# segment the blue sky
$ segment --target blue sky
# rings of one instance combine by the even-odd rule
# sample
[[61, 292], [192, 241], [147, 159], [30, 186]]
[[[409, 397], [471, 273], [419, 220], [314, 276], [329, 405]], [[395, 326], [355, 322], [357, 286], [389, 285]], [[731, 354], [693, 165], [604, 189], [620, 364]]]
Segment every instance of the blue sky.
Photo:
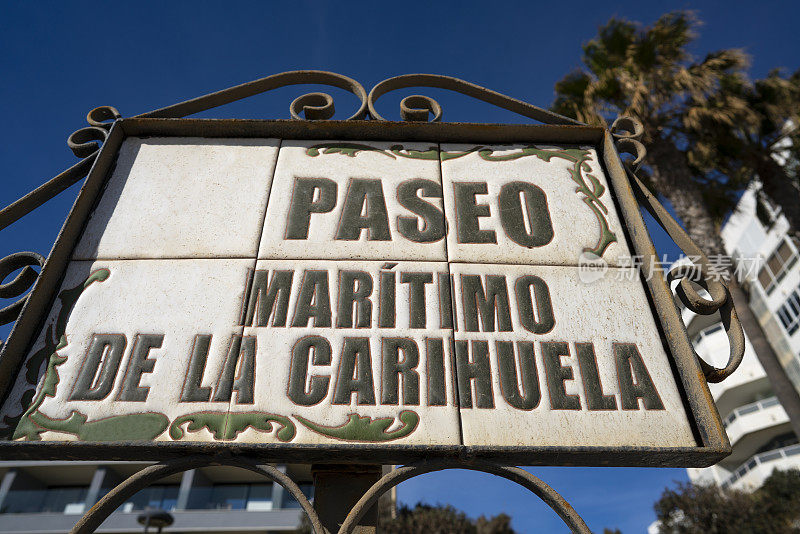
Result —
[[[99, 105], [114, 105], [126, 117], [276, 72], [299, 69], [331, 70], [358, 79], [367, 89], [382, 79], [403, 73], [424, 72], [454, 75], [546, 108], [553, 101], [553, 83], [580, 63], [581, 44], [595, 35], [597, 28], [613, 15], [649, 23], [667, 10], [695, 8], [705, 23], [693, 48], [697, 55], [728, 47], [744, 48], [753, 57], [752, 77], [761, 77], [774, 67], [797, 69], [800, 46], [795, 23], [800, 19], [800, 2], [755, 2], [436, 2], [228, 2], [195, 2], [48, 2], [4, 3], [0, 8], [0, 105], [3, 126], [0, 130], [0, 206], [5, 206], [77, 161], [66, 146], [66, 136], [84, 125], [85, 113]], [[533, 470], [569, 500], [595, 531], [618, 526], [624, 533], [642, 532], [653, 519], [652, 505], [666, 484], [687, 478], [681, 469], [539, 468]], [[509, 513], [519, 532], [566, 532], [558, 517], [525, 490], [486, 475], [460, 471], [429, 475], [403, 483], [398, 493], [403, 502], [451, 503], [471, 515]], [[78, 190], [74, 187], [0, 234], [0, 257], [23, 249], [47, 253]], [[223, 118], [288, 118], [288, 105], [304, 89], [283, 89], [202, 115]], [[482, 122], [525, 122], [522, 118], [461, 96], [430, 91], [444, 106], [444, 120]], [[354, 111], [355, 99], [334, 89], [339, 119]], [[398, 97], [381, 99], [383, 115], [396, 119]], [[676, 253], [661, 232], [652, 231], [661, 252]], [[0, 337], [6, 337], [8, 328], [0, 328]]]

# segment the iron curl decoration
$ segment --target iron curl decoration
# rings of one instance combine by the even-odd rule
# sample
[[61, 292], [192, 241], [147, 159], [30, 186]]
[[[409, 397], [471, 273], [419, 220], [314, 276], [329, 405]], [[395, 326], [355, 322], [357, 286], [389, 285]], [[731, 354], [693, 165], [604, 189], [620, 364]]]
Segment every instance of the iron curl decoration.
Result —
[[[726, 285], [716, 277], [709, 276], [711, 271], [708, 258], [705, 254], [644, 184], [637, 174], [646, 156], [646, 149], [640, 140], [644, 132], [641, 122], [632, 117], [622, 116], [613, 123], [610, 130], [615, 139], [615, 145], [619, 153], [633, 156], [633, 160], [624, 160], [623, 164], [637, 199], [682, 250], [696, 262], [692, 265], [685, 264], [674, 267], [667, 275], [668, 284], [680, 280], [674, 291], [683, 304], [694, 313], [708, 315], [718, 311], [729, 342], [729, 358], [724, 368], [717, 368], [707, 363], [692, 349], [708, 382], [715, 383], [723, 381], [739, 367], [744, 356], [745, 344], [743, 329], [733, 305], [733, 299]], [[711, 298], [707, 299], [691, 283], [696, 284], [705, 289]]]
[[[32, 266], [42, 267], [46, 258], [36, 252], [18, 252], [0, 259], [0, 298], [7, 299], [21, 297], [15, 302], [0, 309], [0, 325], [8, 324], [16, 320], [28, 297], [25, 293], [35, 282], [38, 276], [38, 272]], [[20, 270], [16, 277], [7, 283], [2, 282], [16, 270]]]
[[121, 118], [120, 114], [114, 107], [104, 106], [91, 110], [87, 115], [86, 119], [89, 125], [74, 132], [69, 136], [67, 142], [68, 146], [76, 157], [82, 158], [81, 161], [64, 171], [36, 189], [8, 206], [0, 210], [0, 230], [7, 227], [79, 181], [87, 175], [108, 135], [108, 131], [115, 120]]
[[[349, 91], [359, 99], [361, 105], [347, 120], [368, 119], [386, 121], [377, 111], [375, 104], [380, 97], [394, 90], [415, 87], [426, 87], [450, 90], [547, 124], [568, 125], [585, 125], [580, 122], [458, 78], [431, 74], [409, 74], [389, 78], [377, 83], [368, 94], [360, 83], [349, 77], [327, 71], [299, 70], [272, 75], [138, 115], [137, 118], [180, 118], [282, 87], [307, 84], [333, 86]], [[671, 279], [680, 281], [676, 292], [689, 309], [704, 315], [720, 310], [731, 345], [730, 357], [725, 369], [716, 369], [699, 359], [708, 382], [720, 381], [732, 373], [741, 361], [744, 349], [743, 334], [727, 288], [718, 281], [708, 278], [708, 259], [639, 179], [636, 174], [647, 152], [640, 140], [643, 130], [641, 123], [630, 117], [619, 117], [610, 128], [619, 153], [634, 155], [634, 160], [625, 162], [626, 171], [640, 202], [685, 252], [700, 258], [697, 266], [712, 298], [707, 300], [691, 285], [686, 269], [675, 269], [670, 274]], [[73, 153], [82, 160], [33, 191], [0, 211], [0, 231], [85, 177], [91, 168], [114, 122], [122, 117], [118, 110], [108, 105], [92, 109], [85, 118], [89, 126], [78, 130], [69, 137], [68, 144]], [[333, 98], [327, 93], [313, 92], [302, 95], [291, 102], [289, 109], [291, 118], [297, 120], [325, 120], [333, 117], [335, 110]], [[440, 121], [443, 113], [441, 105], [434, 99], [423, 95], [411, 95], [400, 101], [401, 115], [404, 121]], [[16, 303], [4, 311], [3, 318], [14, 317], [22, 307]], [[32, 275], [28, 272], [25, 276], [28, 280]]]
[[[407, 74], [386, 79], [375, 85], [370, 92], [368, 97], [369, 115], [376, 120], [387, 120], [375, 109], [375, 104], [380, 97], [389, 92], [400, 89], [415, 87], [428, 87], [449, 90], [477, 99], [518, 114], [547, 124], [570, 125], [585, 125], [580, 122], [486, 88], [455, 77], [431, 74]], [[432, 122], [440, 121], [442, 116], [441, 106], [432, 98], [420, 95], [412, 95], [401, 101], [401, 115], [404, 121], [427, 121], [431, 112], [433, 115]]]
[[[67, 144], [75, 156], [83, 159], [79, 162], [50, 180], [35, 190], [0, 211], [0, 230], [7, 227], [79, 181], [87, 175], [108, 135], [108, 131], [115, 120], [122, 117], [114, 107], [105, 106], [90, 110], [86, 119], [90, 126], [82, 128], [74, 132], [68, 137]], [[39, 273], [31, 267], [35, 265], [41, 268], [46, 260], [43, 256], [34, 252], [19, 252], [0, 259], [0, 298], [12, 298], [22, 295], [35, 283]], [[0, 325], [11, 323], [17, 319], [28, 297], [27, 295], [0, 310]], [[3, 280], [16, 269], [23, 269], [10, 283], [2, 284]]]
[[[115, 511], [138, 492], [165, 477], [197, 468], [219, 465], [241, 468], [259, 474], [284, 487], [296, 499], [307, 516], [314, 534], [330, 534], [323, 526], [313, 506], [296, 483], [286, 474], [274, 466], [260, 463], [251, 458], [227, 454], [214, 456], [199, 455], [167, 460], [146, 467], [130, 476], [112, 489], [81, 517], [71, 530], [69, 534], [92, 534]], [[427, 460], [408, 465], [398, 467], [380, 478], [359, 500], [349, 511], [337, 534], [351, 534], [371, 508], [376, 505], [381, 496], [399, 484], [414, 477], [438, 471], [453, 469], [462, 469], [478, 471], [502, 477], [518, 484], [532, 492], [553, 510], [575, 534], [592, 534], [585, 522], [563, 497], [542, 480], [519, 467], [510, 467], [483, 460], [460, 458], [459, 459]]]
[[[361, 104], [357, 111], [346, 120], [363, 119], [367, 115], [367, 93], [363, 86], [355, 80], [346, 76], [326, 71], [310, 70], [300, 70], [280, 73], [242, 84], [159, 109], [138, 115], [137, 118], [181, 118], [285, 86], [309, 84], [334, 86], [350, 92], [360, 99]], [[319, 120], [330, 119], [334, 113], [333, 98], [326, 93], [308, 93], [294, 100], [290, 106], [290, 116], [296, 120], [303, 120], [299, 113], [304, 111], [306, 120]]]
[[202, 456], [192, 456], [164, 461], [144, 468], [126, 479], [111, 490], [84, 514], [70, 531], [70, 534], [91, 534], [115, 511], [138, 492], [165, 477], [192, 469], [216, 465], [231, 466], [251, 471], [283, 486], [298, 502], [310, 521], [314, 534], [327, 534], [310, 502], [296, 483], [287, 475], [274, 466], [260, 463], [245, 457], [224, 455], [214, 457]]
[[[134, 116], [138, 118], [181, 118], [272, 90], [293, 85], [311, 84], [338, 87], [355, 95], [360, 101], [359, 107], [347, 120], [369, 119], [386, 120], [375, 110], [375, 103], [380, 96], [397, 89], [418, 86], [446, 89], [466, 95], [547, 124], [579, 125], [583, 123], [454, 77], [428, 74], [408, 74], [387, 79], [375, 85], [368, 94], [362, 85], [354, 79], [333, 72], [313, 70], [300, 70], [279, 73]], [[78, 130], [69, 137], [68, 144], [73, 153], [82, 160], [53, 178], [32, 192], [0, 210], [0, 231], [77, 182], [88, 174], [113, 122], [123, 116], [112, 106], [101, 106], [90, 111], [86, 119], [89, 126]], [[296, 120], [325, 120], [333, 117], [335, 110], [333, 98], [328, 93], [312, 92], [296, 98], [290, 105], [290, 116]], [[431, 113], [435, 122], [442, 118], [442, 108], [434, 99], [421, 95], [413, 95], [402, 99], [401, 108], [403, 119], [409, 121], [426, 121]]]
[[479, 471], [502, 477], [518, 484], [531, 491], [553, 510], [575, 534], [592, 534], [584, 521], [562, 496], [539, 478], [519, 467], [511, 467], [476, 459], [439, 460], [424, 461], [396, 468], [377, 481], [352, 508], [340, 528], [339, 534], [351, 534], [360, 521], [384, 493], [401, 483], [413, 477], [437, 471], [452, 469], [463, 469]]

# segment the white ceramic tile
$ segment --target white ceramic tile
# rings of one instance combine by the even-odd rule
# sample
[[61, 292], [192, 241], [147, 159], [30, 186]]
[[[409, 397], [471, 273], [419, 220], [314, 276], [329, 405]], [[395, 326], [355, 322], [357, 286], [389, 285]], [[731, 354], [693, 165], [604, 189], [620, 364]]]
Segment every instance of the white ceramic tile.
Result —
[[[297, 432], [290, 442], [299, 444], [340, 443], [413, 444], [460, 444], [458, 416], [450, 366], [446, 353], [452, 330], [440, 321], [437, 273], [447, 273], [446, 264], [405, 262], [386, 264], [377, 262], [290, 261], [258, 260], [257, 269], [267, 272], [272, 281], [277, 271], [292, 271], [292, 288], [287, 308], [287, 326], [275, 326], [272, 317], [265, 326], [245, 326], [244, 335], [256, 337], [258, 345], [257, 380], [259, 387], [254, 407], [231, 404], [231, 414], [252, 411], [275, 414], [290, 418]], [[355, 277], [365, 280], [371, 276], [370, 310], [365, 310], [360, 328], [356, 321], [358, 308], [351, 327], [337, 328], [343, 315], [338, 313], [340, 296], [346, 295], [345, 287], [362, 287], [348, 284], [346, 271], [359, 272]], [[327, 280], [331, 304], [330, 325], [326, 327], [328, 314], [320, 314], [320, 324], [300, 320], [302, 286], [316, 287], [316, 303], [322, 310], [326, 301], [323, 280]], [[407, 392], [404, 378], [399, 378], [396, 390], [388, 377], [393, 376], [383, 364], [382, 350], [402, 346], [399, 361], [413, 363], [415, 347], [418, 352], [418, 362], [410, 371]], [[329, 434], [344, 431], [353, 427], [338, 428], [357, 417], [379, 429], [369, 439], [354, 438], [365, 434]], [[410, 289], [416, 287], [420, 298], [424, 289], [425, 329], [419, 314], [416, 324], [410, 320]], [[381, 297], [381, 274], [396, 281], [395, 314], [389, 314], [388, 300]], [[274, 442], [277, 436], [248, 428], [238, 439], [248, 442]], [[297, 354], [294, 376], [301, 377], [290, 384], [293, 353]], [[394, 327], [380, 320], [382, 309], [384, 317], [396, 316]], [[306, 375], [298, 365], [311, 361]], [[354, 376], [360, 381], [347, 385], [346, 379]], [[421, 300], [415, 300], [415, 310], [423, 309]], [[360, 356], [346, 357], [344, 353], [359, 352]], [[348, 360], [357, 362], [353, 369], [347, 367]], [[423, 283], [429, 272], [432, 283]], [[306, 347], [315, 347], [310, 356]], [[318, 276], [314, 285], [311, 276]], [[382, 428], [379, 419], [386, 419]], [[393, 294], [387, 290], [382, 295]]]
[[[450, 225], [447, 244], [449, 261], [466, 262], [565, 265], [578, 265], [585, 249], [600, 254], [609, 265], [619, 265], [620, 257], [630, 255], [607, 181], [595, 150], [590, 148], [514, 145], [499, 145], [480, 148], [473, 145], [442, 144], [443, 156], [442, 171], [446, 217]], [[575, 172], [580, 166], [580, 178], [576, 180]], [[491, 158], [517, 158], [504, 160], [491, 160]], [[499, 203], [504, 198], [505, 210]], [[456, 204], [456, 192], [461, 200]], [[531, 206], [531, 215], [525, 206]], [[605, 224], [608, 232], [601, 231]]]
[[[86, 417], [84, 426], [65, 430], [61, 423], [48, 423], [41, 437], [46, 440], [94, 440], [119, 438], [121, 431], [137, 430], [137, 439], [171, 440], [169, 427], [144, 437], [147, 428], [159, 428], [176, 422], [179, 417], [202, 412], [202, 417], [224, 422], [230, 403], [227, 399], [215, 401], [182, 401], [189, 363], [197, 335], [211, 335], [205, 370], [199, 385], [214, 389], [225, 360], [231, 338], [242, 331], [239, 320], [242, 298], [252, 260], [228, 259], [204, 259], [200, 260], [160, 260], [74, 261], [70, 263], [61, 291], [79, 286], [93, 273], [100, 278], [87, 286], [77, 299], [65, 323], [66, 345], [56, 352], [64, 361], [54, 368], [58, 381], [53, 395], [44, 397], [38, 412], [53, 419]], [[93, 342], [100, 343], [105, 335], [110, 344], [119, 343], [121, 356], [116, 374], [109, 373], [109, 389], [103, 388], [103, 371], [98, 372], [91, 384], [101, 398], [89, 400], [77, 394], [79, 377], [89, 362], [90, 347]], [[148, 341], [147, 335], [164, 336], [151, 341], [152, 348], [145, 354], [154, 362], [151, 370], [145, 370], [137, 381], [133, 355], [138, 342], [143, 349]], [[210, 441], [212, 437], [208, 427], [183, 435], [183, 440]], [[56, 325], [61, 304], [55, 306], [46, 325]], [[46, 380], [42, 368], [37, 379], [40, 392]], [[103, 362], [113, 362], [113, 350], [105, 350]], [[44, 333], [34, 347], [33, 354], [44, 344]], [[130, 414], [141, 414], [127, 419], [107, 419]], [[126, 382], [130, 383], [127, 397], [122, 394]], [[113, 421], [120, 421], [121, 429], [112, 427]], [[150, 388], [137, 393], [136, 387]], [[24, 384], [18, 384], [17, 390], [24, 389]]]
[[74, 259], [221, 257], [255, 257], [280, 141], [272, 139], [132, 138], [122, 144], [117, 165], [98, 205], [92, 214], [84, 234], [74, 253]]
[[[580, 281], [576, 267], [450, 264], [454, 277], [458, 325], [454, 335], [456, 343], [468, 341], [470, 362], [483, 362], [482, 347], [488, 347], [491, 372], [491, 388], [485, 379], [475, 379], [470, 388], [472, 407], [461, 407], [464, 445], [569, 446], [696, 446], [672, 372], [640, 281], [627, 270], [610, 269], [605, 276], [588, 285]], [[614, 347], [624, 347], [634, 343], [664, 409], [645, 409], [643, 400], [629, 397], [627, 409], [623, 409], [622, 388], [614, 354]], [[467, 303], [475, 300], [475, 274], [488, 296], [490, 283], [495, 285], [498, 302], [503, 302], [503, 286], [507, 287], [510, 310], [495, 313], [494, 326], [483, 323], [478, 312], [477, 330], [468, 317], [476, 317]], [[615, 408], [597, 402], [590, 410], [586, 387], [594, 382], [590, 365], [585, 375], [578, 360], [576, 343], [592, 343], [602, 390]], [[534, 375], [538, 380], [539, 402], [534, 406], [536, 387], [520, 388], [529, 394], [530, 405], [512, 398], [521, 381], [520, 343], [532, 343], [537, 374], [525, 374], [532, 386]], [[497, 342], [514, 342], [516, 385], [511, 373], [502, 385]], [[543, 296], [531, 319], [532, 304], [526, 304], [525, 290]], [[564, 381], [547, 377], [545, 361], [545, 352], [554, 376], [560, 373], [557, 362], [564, 366]], [[541, 282], [548, 288], [552, 321], [548, 320], [547, 305]], [[478, 385], [485, 394], [482, 408], [478, 402]], [[552, 356], [566, 347], [567, 356]], [[565, 401], [561, 396], [560, 383], [564, 383], [563, 394], [570, 397]], [[632, 374], [637, 385], [642, 372]], [[508, 327], [509, 319], [512, 331], [500, 330]], [[659, 408], [656, 400], [650, 408]], [[511, 361], [504, 355], [503, 362]]]
[[[441, 194], [441, 182], [435, 144], [405, 143], [296, 141], [284, 140], [281, 147], [259, 251], [259, 259], [381, 259], [446, 261]], [[427, 203], [432, 223], [427, 225], [408, 208], [423, 212], [398, 196], [413, 203]], [[418, 154], [409, 151], [422, 151], [431, 159], [415, 159], [407, 156]], [[391, 150], [399, 144], [405, 149], [398, 153]]]

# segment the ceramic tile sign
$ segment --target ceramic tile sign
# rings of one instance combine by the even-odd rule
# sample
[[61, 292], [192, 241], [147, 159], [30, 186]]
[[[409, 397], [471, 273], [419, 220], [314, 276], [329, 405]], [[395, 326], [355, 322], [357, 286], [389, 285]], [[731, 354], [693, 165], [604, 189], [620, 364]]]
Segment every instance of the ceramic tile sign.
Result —
[[[200, 442], [237, 445], [352, 446], [354, 451], [402, 445], [430, 452], [439, 447], [635, 447], [698, 447], [689, 413], [641, 276], [624, 267], [631, 249], [596, 147], [564, 145], [465, 145], [411, 142], [333, 141], [251, 138], [126, 137], [119, 148], [116, 162], [83, 225], [50, 306], [4, 399], [0, 419], [5, 440], [136, 443]], [[587, 277], [580, 267], [586, 257], [603, 263], [603, 272]]]

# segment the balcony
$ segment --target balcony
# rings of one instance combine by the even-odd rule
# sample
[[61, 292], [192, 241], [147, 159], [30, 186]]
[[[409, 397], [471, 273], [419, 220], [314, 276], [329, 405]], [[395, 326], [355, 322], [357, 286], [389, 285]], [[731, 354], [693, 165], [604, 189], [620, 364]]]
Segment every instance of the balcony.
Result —
[[[262, 532], [268, 529], [269, 532], [295, 532], [302, 516], [302, 511], [297, 509], [283, 509], [267, 511], [221, 510], [217, 511], [170, 511], [176, 521], [168, 531], [185, 532], [215, 532], [227, 534], [231, 532]], [[34, 514], [5, 514], [1, 516], [2, 525], [0, 531], [11, 534], [63, 534], [71, 529], [80, 516], [60, 513], [38, 513]], [[118, 510], [112, 514], [97, 531], [100, 534], [142, 533], [142, 527], [137, 521], [138, 513], [127, 513]]]
[[743, 436], [789, 422], [787, 414], [776, 397], [771, 397], [757, 402], [738, 407], [722, 421], [732, 445], [736, 444]]
[[755, 455], [733, 472], [722, 484], [723, 489], [729, 488], [750, 491], [761, 486], [770, 475], [774, 469], [786, 470], [800, 467], [800, 443]]
[[[165, 509], [173, 515], [175, 522], [169, 531], [186, 532], [213, 532], [224, 533], [252, 531], [294, 532], [302, 516], [299, 503], [279, 485], [264, 481], [260, 476], [224, 466], [210, 466], [170, 476], [138, 492], [121, 505], [98, 529], [98, 533], [142, 533], [142, 527], [136, 522], [139, 514], [148, 509]], [[112, 462], [105, 464], [86, 462], [0, 462], [0, 532], [19, 534], [55, 534], [69, 531], [81, 515], [123, 478], [141, 469], [143, 463], [129, 462]], [[300, 489], [309, 499], [313, 499], [313, 488], [306, 465], [278, 466], [291, 472], [299, 482]]]
[[[769, 383], [765, 372], [760, 364], [750, 343], [746, 339], [745, 353], [741, 364], [735, 373], [723, 382], [709, 384], [710, 391], [721, 413], [726, 413], [750, 399], [756, 394], [769, 387]], [[719, 323], [701, 329], [693, 338], [693, 346], [698, 355], [708, 363], [716, 367], [722, 367], [726, 365], [729, 352], [729, 343], [726, 334]], [[695, 321], [710, 319], [704, 317]]]

